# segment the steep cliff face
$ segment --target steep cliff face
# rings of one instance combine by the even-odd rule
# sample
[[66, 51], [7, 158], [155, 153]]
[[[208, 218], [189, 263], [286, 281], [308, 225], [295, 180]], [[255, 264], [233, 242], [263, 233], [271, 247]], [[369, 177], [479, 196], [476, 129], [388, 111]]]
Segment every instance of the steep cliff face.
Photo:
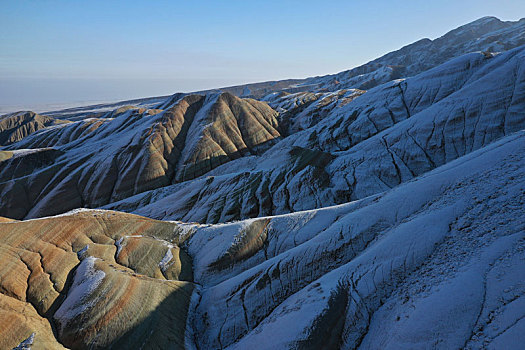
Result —
[[[184, 97], [166, 110], [125, 109], [113, 112], [109, 115], [98, 119], [86, 119], [57, 128], [48, 128], [27, 137], [3, 151], [4, 161], [0, 162], [0, 192], [3, 199], [0, 210], [4, 216], [16, 218], [29, 218], [55, 214], [79, 207], [97, 207], [135, 194], [199, 176], [220, 165], [243, 156], [257, 154], [268, 148], [280, 138], [278, 128], [277, 113], [265, 103], [249, 99], [241, 99], [229, 94], [215, 94], [206, 96], [192, 95]], [[18, 151], [27, 148], [31, 151]]]
[[412, 78], [391, 82], [375, 88], [345, 104], [335, 107], [322, 119], [311, 127], [288, 136], [262, 155], [240, 159], [217, 168], [207, 174], [207, 179], [201, 178], [143, 194], [112, 204], [108, 208], [136, 212], [150, 217], [214, 223], [259, 216], [272, 215], [342, 203], [385, 191], [525, 127], [525, 100], [522, 92], [525, 88], [525, 48], [520, 48], [491, 57], [478, 53], [465, 55]]

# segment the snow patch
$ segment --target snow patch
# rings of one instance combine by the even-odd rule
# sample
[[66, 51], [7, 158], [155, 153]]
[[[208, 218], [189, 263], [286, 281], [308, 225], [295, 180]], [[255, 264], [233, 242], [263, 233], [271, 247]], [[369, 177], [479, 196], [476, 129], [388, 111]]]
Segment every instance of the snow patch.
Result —
[[89, 244], [86, 245], [86, 246], [79, 251], [77, 253], [78, 258], [81, 259], [82, 259], [84, 255], [87, 251], [89, 248]]
[[122, 237], [115, 241], [115, 245], [117, 248], [116, 255], [115, 253], [115, 258], [119, 258], [118, 257], [123, 247], [122, 243], [124, 238], [125, 237]]
[[173, 263], [169, 263], [171, 262], [173, 258], [172, 247], [169, 247], [168, 245], [168, 249], [165, 255], [159, 264], [159, 266], [164, 273]]
[[54, 318], [59, 322], [62, 329], [68, 322], [84, 312], [95, 304], [95, 300], [89, 300], [89, 298], [105, 277], [105, 273], [102, 271], [94, 268], [94, 264], [97, 259], [93, 257], [88, 257], [80, 263], [76, 271], [73, 283], [66, 298], [54, 315]]
[[51, 149], [49, 148], [36, 148], [34, 149], [19, 149], [11, 150], [9, 151], [13, 153], [13, 158], [22, 157], [31, 154], [37, 153], [43, 151]]
[[36, 333], [33, 332], [29, 337], [20, 343], [17, 347], [13, 348], [13, 350], [31, 350], [31, 347], [33, 344], [35, 336]]

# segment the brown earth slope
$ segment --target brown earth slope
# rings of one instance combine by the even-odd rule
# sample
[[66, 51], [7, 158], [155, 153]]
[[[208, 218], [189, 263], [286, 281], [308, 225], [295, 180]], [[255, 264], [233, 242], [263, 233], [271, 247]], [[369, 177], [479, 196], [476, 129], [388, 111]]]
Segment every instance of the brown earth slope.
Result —
[[183, 347], [187, 308], [193, 288], [191, 260], [177, 245], [185, 239], [173, 223], [161, 222], [133, 215], [104, 211], [84, 211], [65, 215], [21, 222], [0, 219], [0, 329], [0, 349], [9, 349], [15, 347], [25, 340], [31, 339], [33, 349], [60, 349], [64, 346], [79, 349], [109, 347], [131, 347], [141, 344], [147, 348], [153, 344], [162, 348], [172, 344]]
[[0, 120], [0, 146], [7, 145], [14, 143], [37, 131], [53, 125], [68, 123], [70, 121], [58, 120], [52, 117], [44, 116], [29, 111], [27, 112], [19, 112], [3, 116]]
[[[200, 176], [220, 165], [240, 157], [258, 154], [280, 140], [280, 135], [276, 112], [265, 103], [250, 99], [242, 99], [227, 93], [203, 96], [199, 95], [186, 96], [166, 110], [127, 109], [113, 112], [104, 118], [82, 120], [62, 127], [42, 130], [9, 147], [0, 154], [0, 215], [17, 219], [39, 217], [57, 214], [79, 207], [98, 207], [143, 192]], [[32, 152], [11, 152], [17, 149], [32, 149]]]

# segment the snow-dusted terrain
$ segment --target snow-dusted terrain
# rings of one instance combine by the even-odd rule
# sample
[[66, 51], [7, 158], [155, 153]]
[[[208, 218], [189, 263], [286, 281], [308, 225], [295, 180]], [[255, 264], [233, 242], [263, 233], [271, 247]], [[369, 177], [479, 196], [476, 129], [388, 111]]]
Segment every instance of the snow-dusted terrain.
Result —
[[150, 217], [203, 222], [216, 222], [316, 208], [362, 198], [391, 188], [525, 127], [525, 69], [525, 48], [521, 47], [489, 58], [479, 53], [467, 54], [414, 77], [381, 85], [339, 107], [335, 107], [317, 124], [302, 131], [291, 134], [260, 156], [243, 158], [225, 164], [209, 172], [207, 177], [140, 194], [112, 204], [108, 208], [133, 211]]
[[509, 23], [488, 16], [456, 29], [435, 40], [424, 39], [354, 69], [330, 76], [252, 84], [200, 92], [75, 108], [47, 113], [21, 112], [0, 116], [0, 278], [0, 348], [63, 349], [117, 348], [260, 349], [522, 349], [525, 338], [525, 20]]
[[378, 195], [339, 206], [278, 216], [198, 228], [186, 244], [194, 263], [194, 279], [201, 285], [192, 304], [191, 336], [197, 348], [255, 348], [259, 349], [332, 347], [374, 349], [469, 348], [518, 349], [523, 337], [525, 310], [525, 182], [525, 132], [519, 132], [439, 168], [415, 180]]

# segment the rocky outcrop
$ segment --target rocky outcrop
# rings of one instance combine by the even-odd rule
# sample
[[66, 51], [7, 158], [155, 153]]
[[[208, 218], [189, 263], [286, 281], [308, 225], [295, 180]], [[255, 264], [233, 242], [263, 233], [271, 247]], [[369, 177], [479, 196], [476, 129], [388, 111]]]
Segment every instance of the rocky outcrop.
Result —
[[0, 224], [0, 311], [0, 324], [3, 330], [0, 336], [1, 348], [13, 348], [34, 334], [33, 349], [56, 349], [64, 347], [79, 349], [117, 347], [133, 347], [137, 344], [154, 344], [163, 348], [170, 346], [183, 347], [186, 316], [193, 287], [191, 258], [177, 246], [183, 243], [186, 238], [183, 230], [173, 223], [160, 222], [132, 215], [105, 211], [81, 211], [60, 216], [21, 222], [3, 220]]

